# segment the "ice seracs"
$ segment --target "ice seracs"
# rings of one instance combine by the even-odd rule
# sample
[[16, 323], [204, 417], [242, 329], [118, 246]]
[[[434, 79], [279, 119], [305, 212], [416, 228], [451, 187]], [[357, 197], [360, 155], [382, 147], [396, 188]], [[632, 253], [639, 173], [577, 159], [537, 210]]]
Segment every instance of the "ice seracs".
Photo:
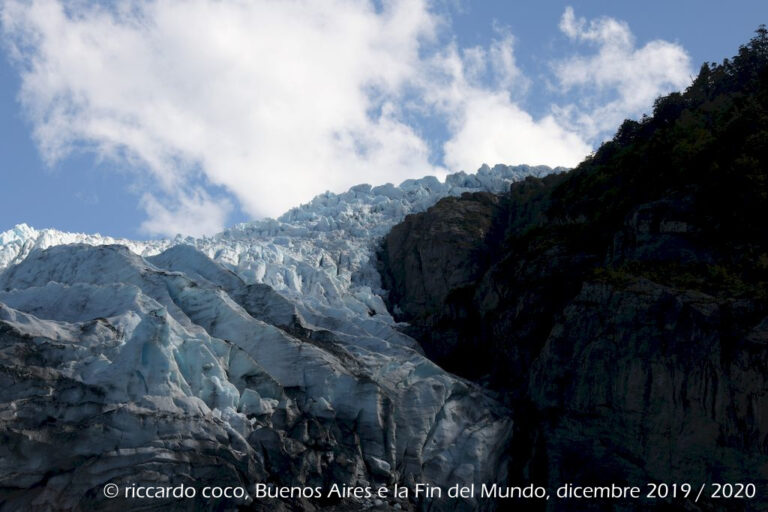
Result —
[[[443, 196], [482, 189], [499, 192], [526, 175], [552, 172], [547, 168], [483, 167], [476, 175], [456, 174], [442, 183], [433, 178], [406, 181], [400, 187], [360, 185], [342, 194], [324, 194], [278, 218], [240, 225], [210, 238], [132, 242], [18, 226], [0, 236], [0, 341], [0, 431], [6, 441], [0, 447], [0, 500], [15, 509], [97, 509], [111, 506], [99, 491], [104, 484], [173, 483], [252, 486], [265, 481], [286, 485], [317, 485], [369, 483], [436, 484], [499, 482], [504, 479], [504, 447], [513, 429], [506, 410], [476, 386], [450, 375], [425, 358], [414, 341], [398, 331], [379, 294], [378, 275], [371, 260], [377, 239], [408, 213], [424, 209]], [[158, 506], [187, 509], [191, 503], [170, 499]], [[237, 501], [222, 501], [223, 509], [237, 507]]]

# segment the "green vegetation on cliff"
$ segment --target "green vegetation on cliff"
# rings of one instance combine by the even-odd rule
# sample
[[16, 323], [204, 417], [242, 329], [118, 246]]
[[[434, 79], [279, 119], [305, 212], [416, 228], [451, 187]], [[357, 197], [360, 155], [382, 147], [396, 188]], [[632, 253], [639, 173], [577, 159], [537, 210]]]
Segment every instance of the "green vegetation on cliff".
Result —
[[[513, 184], [509, 193], [496, 198], [481, 194], [444, 199], [424, 213], [409, 216], [386, 236], [381, 253], [381, 274], [391, 307], [432, 359], [454, 372], [496, 388], [512, 408], [517, 431], [511, 446], [510, 483], [545, 482], [551, 487], [567, 482], [600, 483], [698, 480], [715, 483], [725, 477], [768, 485], [768, 402], [768, 76], [768, 32], [763, 25], [731, 61], [705, 65], [688, 89], [656, 100], [652, 116], [623, 123], [614, 137], [572, 171]], [[768, 510], [768, 498], [726, 507], [720, 502], [673, 504], [677, 508], [750, 511]], [[589, 510], [671, 510], [670, 504], [639, 502], [631, 505], [597, 504]], [[586, 510], [583, 503], [557, 510]]]
[[[688, 89], [657, 99], [651, 116], [623, 122], [613, 139], [605, 143], [574, 170], [531, 193], [531, 183], [513, 186], [509, 202], [511, 213], [505, 234], [508, 245], [534, 250], [562, 243], [587, 252], [608, 253], [607, 265], [615, 272], [638, 275], [673, 286], [694, 288], [720, 295], [765, 296], [768, 279], [768, 104], [768, 30], [762, 25], [749, 43], [741, 47], [737, 56], [720, 64], [705, 63]], [[688, 246], [683, 258], [666, 244], [658, 254], [630, 254], [626, 245], [637, 241], [622, 239], [624, 247], [615, 247], [617, 234], [634, 221], [646, 224], [638, 226], [642, 234], [677, 234], [677, 241]], [[648, 262], [665, 262], [658, 268]], [[652, 205], [648, 210], [639, 209], [639, 205]]]

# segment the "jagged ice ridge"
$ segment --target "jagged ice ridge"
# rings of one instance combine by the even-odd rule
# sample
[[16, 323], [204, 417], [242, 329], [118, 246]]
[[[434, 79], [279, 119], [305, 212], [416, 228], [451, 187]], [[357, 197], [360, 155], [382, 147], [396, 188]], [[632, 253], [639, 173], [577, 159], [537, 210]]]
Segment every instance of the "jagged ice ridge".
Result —
[[[382, 299], [373, 253], [380, 238], [407, 214], [426, 209], [442, 197], [475, 191], [504, 192], [513, 181], [553, 172], [547, 167], [483, 167], [475, 174], [456, 173], [442, 182], [432, 177], [375, 187], [359, 185], [342, 194], [326, 193], [278, 218], [238, 225], [212, 237], [167, 239], [141, 242], [31, 228], [22, 224], [0, 235], [0, 321], [0, 430], [7, 441], [0, 449], [0, 489], [20, 489], [2, 497], [13, 508], [61, 509], [106, 506], [98, 491], [106, 482], [158, 484], [158, 480], [249, 486], [258, 481], [298, 484], [389, 482], [448, 484], [497, 481], [503, 478], [503, 447], [512, 431], [508, 413], [481, 389], [445, 372], [424, 357], [415, 341], [399, 332]], [[157, 506], [188, 506], [171, 501]]]

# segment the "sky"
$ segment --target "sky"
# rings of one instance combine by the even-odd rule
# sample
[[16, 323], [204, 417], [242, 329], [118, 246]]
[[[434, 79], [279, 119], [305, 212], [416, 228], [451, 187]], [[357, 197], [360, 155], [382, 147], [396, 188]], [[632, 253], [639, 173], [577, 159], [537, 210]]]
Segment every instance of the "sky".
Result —
[[527, 2], [447, 0], [223, 0], [96, 1], [92, 0], [0, 0], [0, 191], [0, 232], [23, 222], [32, 226], [132, 238], [212, 234], [238, 222], [277, 216], [325, 191], [341, 192], [358, 183], [380, 184], [459, 171], [473, 172], [484, 163], [574, 166], [614, 133], [623, 119], [649, 113], [657, 96], [686, 88], [703, 62], [719, 62], [735, 53], [768, 18], [768, 1]]

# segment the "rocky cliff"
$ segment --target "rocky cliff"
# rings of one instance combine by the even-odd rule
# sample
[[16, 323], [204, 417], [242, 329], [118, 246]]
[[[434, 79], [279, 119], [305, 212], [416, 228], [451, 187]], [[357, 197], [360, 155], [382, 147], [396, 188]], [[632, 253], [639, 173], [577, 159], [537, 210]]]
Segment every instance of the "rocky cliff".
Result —
[[[569, 482], [587, 484], [665, 482], [751, 482], [764, 489], [768, 481], [768, 292], [768, 99], [768, 34], [763, 30], [731, 61], [704, 67], [689, 90], [657, 100], [652, 117], [623, 123], [615, 138], [573, 171], [514, 183], [508, 193], [495, 197], [479, 194], [444, 199], [425, 212], [409, 216], [384, 239], [379, 259], [390, 308], [430, 355], [445, 368], [499, 390], [517, 419], [509, 471], [511, 482], [546, 482], [550, 488]], [[680, 500], [548, 505], [557, 510], [765, 510], [768, 500], [764, 494], [753, 500]]]

